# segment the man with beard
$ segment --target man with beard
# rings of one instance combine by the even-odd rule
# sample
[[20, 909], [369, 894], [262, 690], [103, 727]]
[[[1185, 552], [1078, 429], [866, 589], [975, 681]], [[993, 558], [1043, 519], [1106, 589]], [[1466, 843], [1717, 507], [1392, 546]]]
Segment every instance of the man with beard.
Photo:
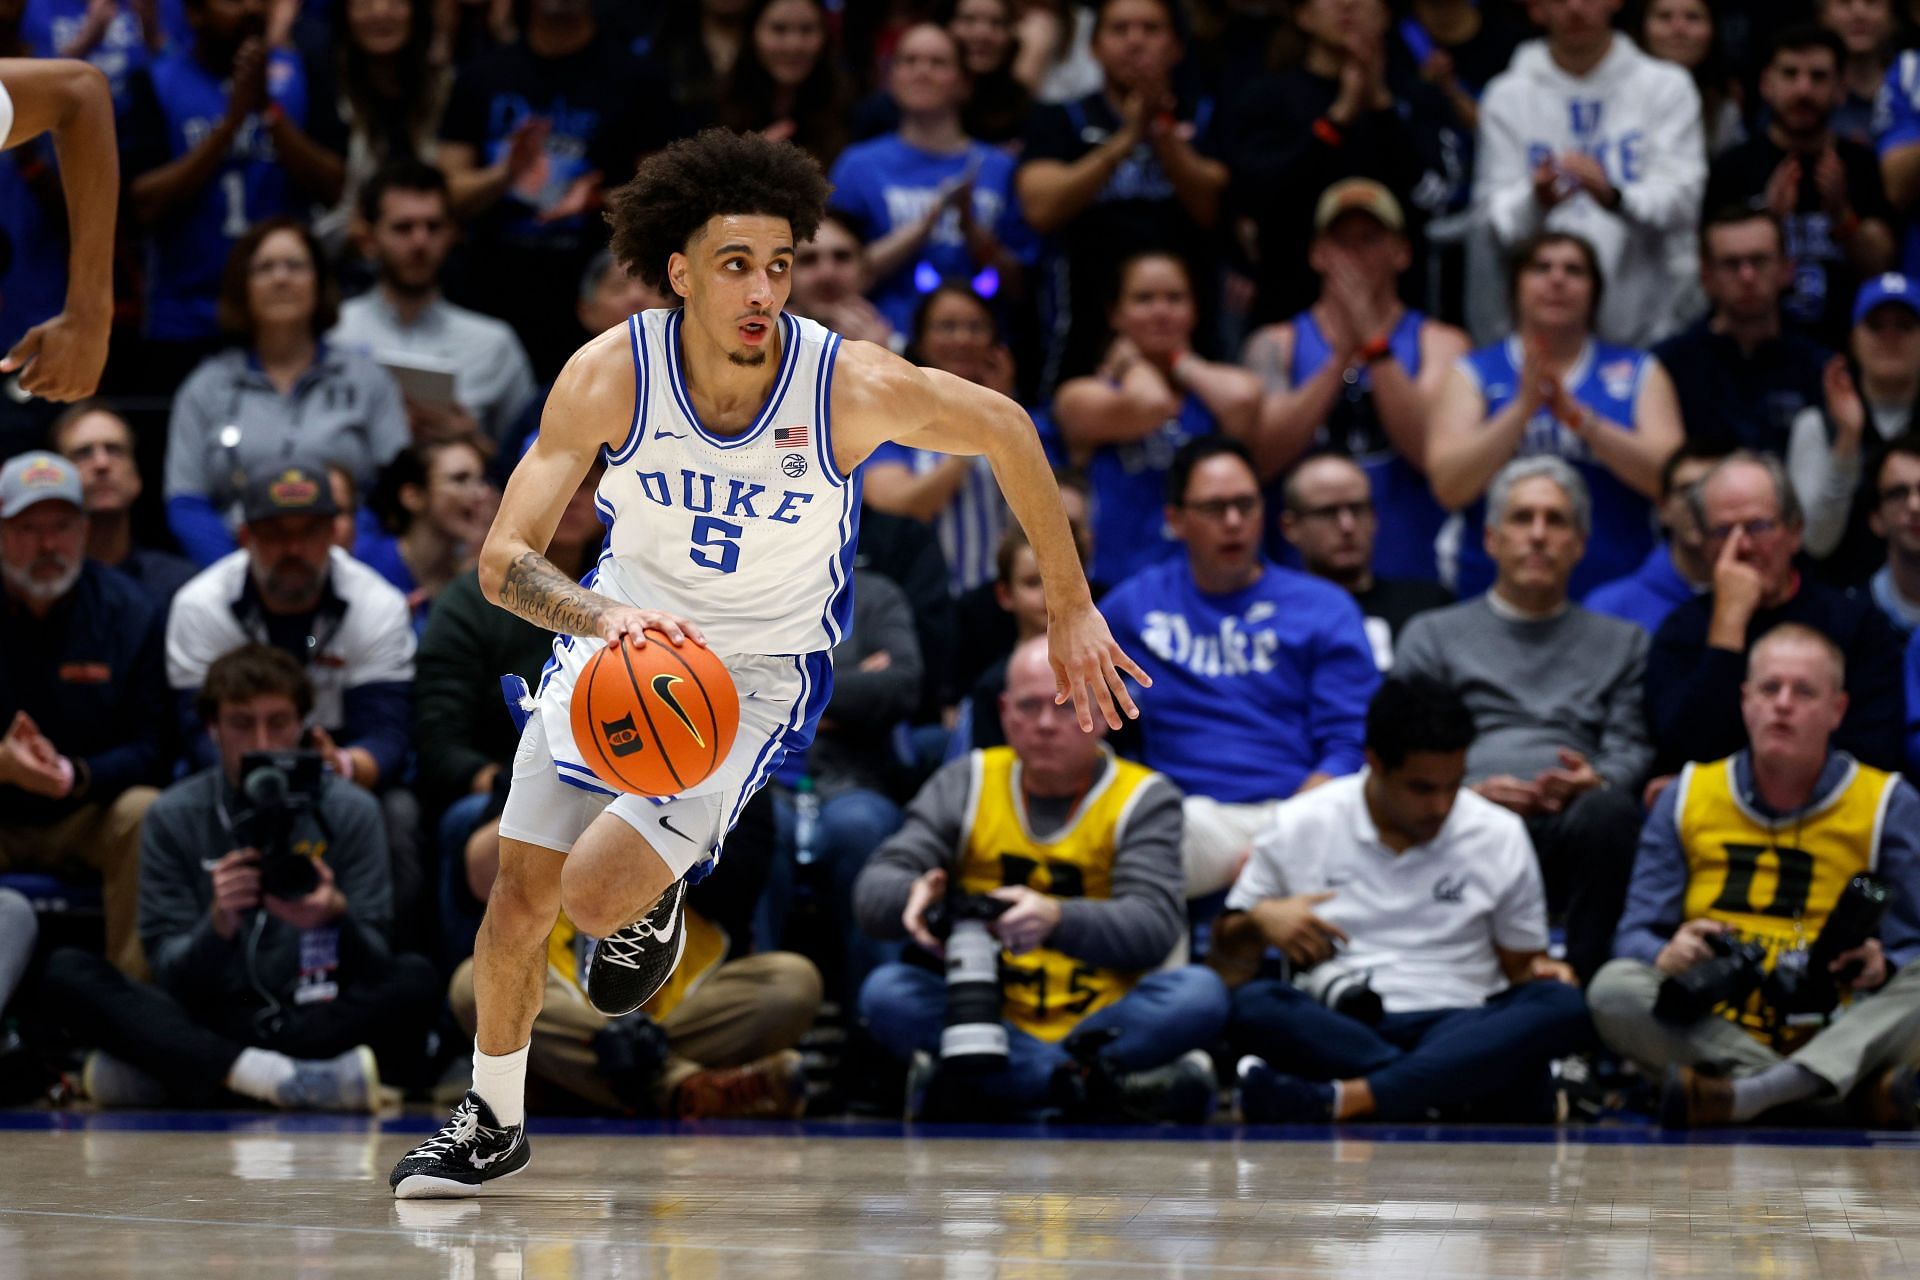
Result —
[[141, 820], [157, 794], [148, 784], [164, 778], [166, 712], [159, 610], [138, 586], [117, 572], [84, 559], [88, 526], [79, 474], [71, 464], [51, 453], [31, 452], [10, 460], [0, 472], [0, 720], [0, 871], [97, 871], [103, 882], [108, 958], [131, 976], [145, 973], [136, 927]]
[[[374, 290], [341, 304], [339, 322], [327, 338], [334, 345], [361, 350], [392, 369], [397, 367], [415, 442], [430, 443], [476, 432], [500, 445], [537, 393], [531, 366], [520, 340], [507, 323], [446, 301], [441, 292], [441, 273], [456, 238], [447, 180], [439, 170], [415, 159], [396, 163], [377, 173], [361, 190], [355, 233], [363, 252], [377, 265], [379, 280]], [[452, 374], [451, 399], [415, 395], [406, 369]]]
[[324, 753], [333, 772], [382, 796], [395, 863], [395, 919], [406, 919], [421, 885], [415, 852], [418, 811], [410, 793], [395, 787], [409, 750], [410, 706], [416, 644], [405, 597], [375, 572], [332, 544], [335, 505], [325, 463], [296, 456], [259, 467], [246, 479], [240, 549], [213, 563], [178, 592], [166, 628], [166, 672], [193, 761], [202, 768], [215, 762], [213, 743], [202, 729], [197, 697], [212, 661], [250, 641], [283, 649], [301, 665], [314, 689], [307, 744]]

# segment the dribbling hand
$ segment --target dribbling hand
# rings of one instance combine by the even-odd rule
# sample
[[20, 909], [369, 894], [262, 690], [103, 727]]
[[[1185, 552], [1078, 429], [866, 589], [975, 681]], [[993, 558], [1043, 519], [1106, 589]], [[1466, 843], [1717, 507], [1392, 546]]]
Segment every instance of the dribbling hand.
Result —
[[705, 648], [706, 640], [701, 629], [687, 619], [662, 611], [630, 607], [619, 607], [607, 611], [598, 620], [595, 633], [610, 646], [624, 639], [637, 649], [649, 643], [645, 633], [649, 629], [663, 633], [669, 641], [677, 646], [689, 640]]

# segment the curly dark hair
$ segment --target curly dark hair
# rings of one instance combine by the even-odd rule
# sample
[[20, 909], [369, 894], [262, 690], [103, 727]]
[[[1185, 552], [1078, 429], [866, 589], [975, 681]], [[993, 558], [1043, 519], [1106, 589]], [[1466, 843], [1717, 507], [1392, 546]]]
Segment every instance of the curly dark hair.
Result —
[[692, 236], [719, 215], [759, 215], [787, 219], [797, 244], [811, 239], [819, 226], [831, 188], [815, 159], [794, 145], [722, 128], [711, 128], [671, 144], [642, 161], [631, 181], [609, 194], [606, 217], [613, 230], [611, 244], [615, 258], [646, 283], [666, 293], [671, 290], [665, 274], [670, 254], [685, 251]]

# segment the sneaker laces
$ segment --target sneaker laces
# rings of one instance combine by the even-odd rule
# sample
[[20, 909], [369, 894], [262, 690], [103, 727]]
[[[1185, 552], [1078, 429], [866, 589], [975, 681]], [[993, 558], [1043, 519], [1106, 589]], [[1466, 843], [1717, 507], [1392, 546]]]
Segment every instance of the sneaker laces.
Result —
[[[651, 928], [641, 921], [616, 931], [600, 941], [595, 959], [630, 969], [639, 969], [647, 951], [646, 944], [654, 939]], [[645, 929], [645, 935], [638, 932]]]
[[[449, 1121], [431, 1138], [417, 1148], [412, 1154], [416, 1159], [429, 1156], [440, 1157], [448, 1155], [456, 1148], [473, 1145], [483, 1127], [479, 1124], [477, 1107], [471, 1099], [466, 1099], [456, 1107]], [[488, 1128], [488, 1136], [505, 1131]]]

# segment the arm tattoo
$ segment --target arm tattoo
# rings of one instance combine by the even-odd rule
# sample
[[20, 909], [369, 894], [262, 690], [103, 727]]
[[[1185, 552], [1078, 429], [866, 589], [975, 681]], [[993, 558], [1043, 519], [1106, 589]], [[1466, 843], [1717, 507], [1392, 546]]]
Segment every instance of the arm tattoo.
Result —
[[535, 551], [528, 550], [506, 567], [498, 604], [508, 611], [534, 624], [555, 632], [585, 636], [596, 636], [598, 620], [616, 603], [579, 585]]

